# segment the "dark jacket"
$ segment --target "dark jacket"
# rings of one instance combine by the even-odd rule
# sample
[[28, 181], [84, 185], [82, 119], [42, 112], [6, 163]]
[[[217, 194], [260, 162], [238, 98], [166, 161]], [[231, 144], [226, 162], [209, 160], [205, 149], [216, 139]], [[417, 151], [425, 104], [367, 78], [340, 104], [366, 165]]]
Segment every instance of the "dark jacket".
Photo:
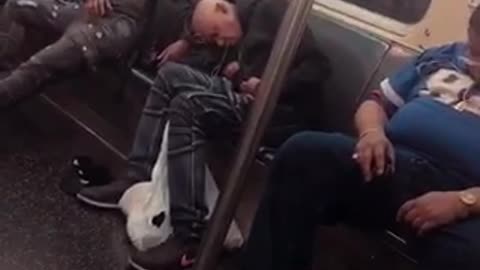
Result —
[[140, 20], [144, 14], [145, 9], [145, 5], [147, 1], [148, 0], [112, 0], [111, 2], [114, 12], [116, 13], [125, 15], [137, 20]]
[[[282, 20], [288, 6], [287, 2], [283, 0], [237, 0], [237, 8], [244, 33], [244, 37], [240, 49], [240, 61], [242, 69], [242, 78], [248, 78], [254, 76], [261, 77], [268, 60], [278, 31]], [[323, 84], [330, 74], [330, 65], [328, 60], [316, 46], [316, 41], [310, 28], [307, 27], [299, 48], [287, 76], [286, 81], [280, 102], [298, 106], [314, 97], [318, 97], [322, 89]]]

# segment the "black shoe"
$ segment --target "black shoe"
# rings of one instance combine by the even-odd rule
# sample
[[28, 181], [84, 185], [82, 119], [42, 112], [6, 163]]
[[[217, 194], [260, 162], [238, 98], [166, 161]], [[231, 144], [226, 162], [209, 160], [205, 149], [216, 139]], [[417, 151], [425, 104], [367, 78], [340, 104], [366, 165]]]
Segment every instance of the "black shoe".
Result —
[[109, 209], [118, 209], [119, 207], [118, 203], [126, 190], [137, 182], [129, 179], [121, 179], [113, 182], [107, 185], [99, 186], [86, 187], [81, 190], [76, 196], [79, 200], [89, 205], [100, 208]]
[[176, 237], [170, 237], [166, 242], [159, 246], [148, 250], [144, 252], [139, 251], [134, 248], [131, 248], [129, 260], [130, 266], [138, 270], [180, 270], [189, 268], [193, 266], [198, 248], [199, 242], [195, 240], [186, 240]]
[[79, 180], [80, 184], [85, 187], [94, 186], [107, 185], [113, 182], [114, 179], [108, 167], [98, 164], [89, 156], [77, 156], [72, 159], [71, 164], [72, 168], [76, 174]]

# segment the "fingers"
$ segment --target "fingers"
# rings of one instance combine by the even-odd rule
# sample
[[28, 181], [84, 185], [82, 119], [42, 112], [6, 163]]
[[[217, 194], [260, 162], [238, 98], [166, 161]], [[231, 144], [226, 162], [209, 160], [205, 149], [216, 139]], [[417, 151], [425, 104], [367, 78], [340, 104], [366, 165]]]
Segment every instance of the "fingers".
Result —
[[416, 219], [419, 218], [419, 209], [418, 211], [417, 207], [413, 207], [411, 210], [406, 213], [403, 219], [404, 222], [408, 224], [413, 225]]
[[114, 8], [113, 7], [110, 0], [105, 0], [106, 2], [106, 6], [109, 11], [110, 11]]
[[428, 222], [425, 222], [420, 226], [418, 230], [418, 234], [422, 236], [429, 232], [437, 226], [435, 222], [426, 221]]
[[157, 60], [157, 68], [159, 68], [165, 64], [165, 63], [169, 61], [169, 59], [167, 55], [163, 55], [162, 57], [158, 57]]
[[393, 146], [389, 143], [385, 143], [387, 144], [377, 145], [374, 151], [375, 161], [375, 170], [376, 176], [380, 176], [385, 174], [388, 173], [390, 174], [395, 172], [395, 154]]
[[416, 200], [411, 200], [409, 201], [408, 201], [401, 206], [397, 213], [397, 217], [396, 218], [397, 222], [399, 222], [403, 221], [405, 216], [413, 209], [415, 208]]
[[105, 4], [104, 0], [98, 0], [97, 3], [98, 13], [96, 13], [100, 16], [104, 16], [106, 12], [105, 8]]
[[113, 7], [110, 0], [92, 0], [87, 3], [87, 7], [91, 12], [92, 10], [94, 14], [98, 16], [102, 16], [106, 15], [109, 11], [113, 9]]
[[248, 94], [253, 97], [255, 97], [257, 93], [257, 87], [260, 82], [260, 80], [255, 80], [255, 78], [253, 77], [249, 79], [240, 83], [239, 87], [241, 92]]
[[397, 222], [404, 222], [411, 225], [415, 229], [419, 235], [423, 235], [438, 226], [437, 223], [432, 220], [425, 215], [422, 215], [421, 210], [419, 210], [417, 200], [410, 200], [403, 205], [399, 210], [397, 214]]
[[353, 154], [352, 158], [358, 163], [361, 169], [366, 182], [370, 181], [372, 177], [371, 171], [372, 157], [371, 151], [368, 149], [363, 149], [362, 151], [361, 147], [357, 147], [357, 151]]
[[159, 55], [158, 53], [156, 58], [155, 56], [155, 60], [159, 61], [163, 59], [164, 56], [165, 58], [165, 51], [162, 51]]
[[389, 143], [386, 150], [387, 152], [387, 156], [389, 160], [389, 165], [390, 173], [394, 173], [395, 171], [395, 151], [392, 145], [390, 144]]
[[170, 46], [164, 49], [156, 58], [157, 63], [157, 67], [159, 67], [166, 63], [166, 62], [170, 60], [171, 56], [170, 57], [170, 52], [171, 44]]
[[253, 91], [256, 87], [256, 85], [255, 81], [251, 80], [248, 80], [246, 83], [247, 87], [249, 91]]
[[393, 147], [387, 142], [360, 142], [357, 146], [357, 151], [355, 157], [354, 157], [360, 165], [366, 181], [369, 182], [371, 181], [373, 177], [380, 176], [384, 175], [388, 170], [388, 173], [393, 173], [394, 169], [394, 151]]
[[359, 153], [359, 155], [357, 160], [359, 163], [363, 173], [365, 180], [365, 181], [370, 182], [372, 179], [372, 150], [371, 152], [370, 148]]
[[159, 59], [158, 64], [158, 66], [162, 66], [163, 65], [168, 61], [168, 58], [166, 57], [161, 57], [163, 58]]
[[168, 59], [167, 55], [168, 55], [166, 50], [164, 50], [156, 59], [159, 65], [161, 65], [165, 63]]
[[418, 228], [419, 230], [424, 223], [424, 221], [420, 216], [416, 216], [411, 223], [412, 227], [418, 230]]
[[96, 14], [95, 7], [95, 2], [91, 1], [87, 1], [86, 6], [85, 6], [89, 14], [94, 15]]
[[157, 66], [159, 67], [164, 65], [167, 61], [167, 58], [165, 57], [163, 57], [159, 59], [158, 62]]
[[240, 86], [241, 91], [246, 92], [248, 92], [248, 83], [244, 81], [244, 82], [241, 83]]
[[237, 66], [231, 66], [233, 67], [229, 67], [226, 71], [228, 77], [232, 78], [236, 75], [234, 74], [237, 74], [239, 70]]
[[375, 170], [376, 176], [380, 176], [384, 174], [386, 165], [386, 147], [383, 145], [377, 145], [375, 149], [374, 150], [375, 166]]
[[229, 64], [228, 64], [224, 70], [224, 75], [229, 78], [233, 78], [235, 75], [239, 70], [239, 66], [237, 62], [233, 62]]
[[233, 74], [232, 69], [229, 67], [225, 68], [225, 69], [223, 73], [223, 75], [227, 77], [227, 78], [231, 78]]
[[100, 6], [100, 1], [102, 0], [97, 0], [93, 1], [93, 2], [95, 14], [97, 16], [101, 16], [101, 11], [102, 13]]
[[433, 229], [439, 226], [438, 222], [431, 218], [418, 216], [415, 219], [411, 224], [412, 227], [416, 230], [418, 235], [422, 236], [429, 232]]

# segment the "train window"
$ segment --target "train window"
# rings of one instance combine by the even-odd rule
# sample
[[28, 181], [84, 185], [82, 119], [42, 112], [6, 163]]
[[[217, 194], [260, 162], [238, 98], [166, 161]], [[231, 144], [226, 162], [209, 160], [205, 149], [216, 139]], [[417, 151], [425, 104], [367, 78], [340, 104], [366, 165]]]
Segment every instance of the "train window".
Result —
[[[314, 10], [320, 11], [333, 16], [346, 16], [360, 21], [372, 27], [381, 29], [400, 36], [406, 35], [411, 27], [423, 19], [430, 7], [432, 0], [315, 0]], [[473, 1], [480, 1], [480, 0], [470, 0]]]
[[336, 0], [339, 1], [350, 3], [363, 8], [367, 9], [371, 11], [382, 15], [407, 24], [414, 24], [418, 22], [423, 18], [427, 11], [430, 5], [431, 0]]

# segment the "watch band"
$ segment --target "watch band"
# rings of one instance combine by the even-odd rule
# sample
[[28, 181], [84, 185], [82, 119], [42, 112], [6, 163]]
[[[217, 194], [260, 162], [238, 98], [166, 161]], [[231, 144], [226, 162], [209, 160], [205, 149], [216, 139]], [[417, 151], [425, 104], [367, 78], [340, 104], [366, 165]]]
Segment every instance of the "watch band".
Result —
[[474, 194], [468, 191], [462, 191], [459, 193], [459, 197], [463, 204], [464, 203], [466, 205], [471, 206], [475, 205], [477, 203], [478, 199]]

